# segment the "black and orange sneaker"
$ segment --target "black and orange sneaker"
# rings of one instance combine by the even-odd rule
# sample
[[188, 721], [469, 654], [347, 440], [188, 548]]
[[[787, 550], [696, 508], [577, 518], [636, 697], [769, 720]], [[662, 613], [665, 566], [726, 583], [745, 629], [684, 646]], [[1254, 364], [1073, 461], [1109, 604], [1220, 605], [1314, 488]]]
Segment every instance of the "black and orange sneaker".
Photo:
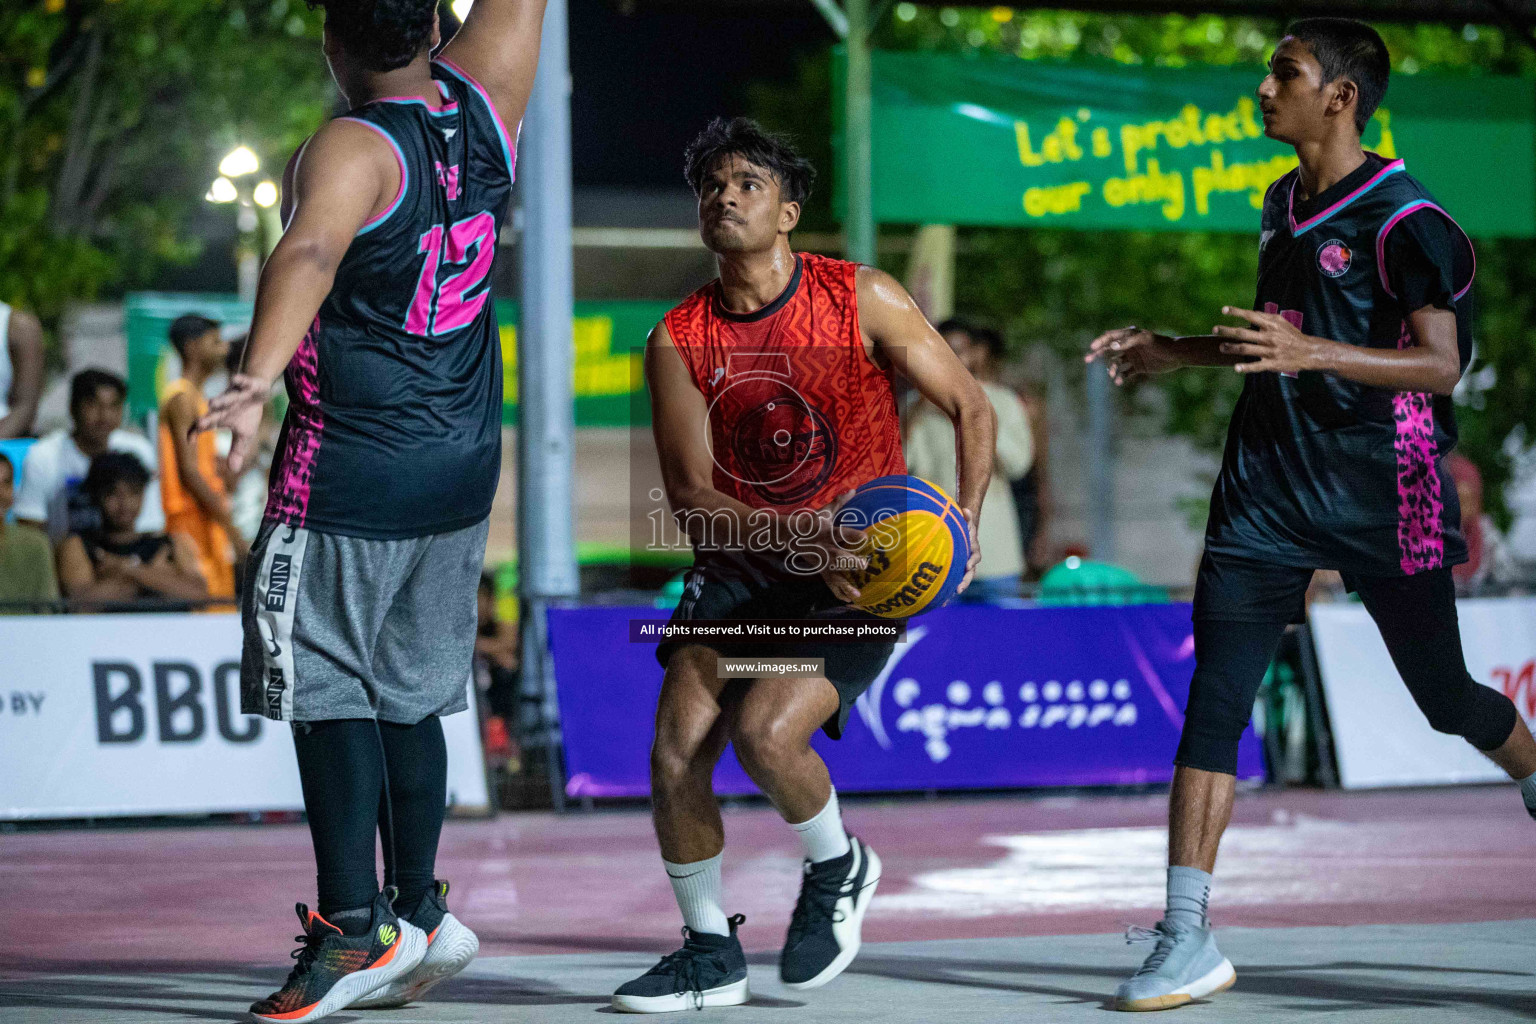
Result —
[[475, 957], [479, 948], [478, 937], [448, 910], [446, 901], [450, 883], [438, 879], [414, 908], [400, 907], [406, 921], [420, 928], [428, 937], [427, 952], [417, 967], [397, 980], [352, 1004], [353, 1009], [400, 1007], [421, 998], [433, 987], [462, 971]]
[[268, 1022], [310, 1022], [347, 1007], [415, 969], [427, 950], [427, 936], [418, 928], [398, 918], [391, 907], [394, 890], [389, 887], [374, 900], [370, 928], [363, 934], [351, 937], [300, 902], [295, 908], [305, 932], [294, 939], [302, 944], [292, 955], [297, 962], [281, 989], [250, 1007], [253, 1020]]

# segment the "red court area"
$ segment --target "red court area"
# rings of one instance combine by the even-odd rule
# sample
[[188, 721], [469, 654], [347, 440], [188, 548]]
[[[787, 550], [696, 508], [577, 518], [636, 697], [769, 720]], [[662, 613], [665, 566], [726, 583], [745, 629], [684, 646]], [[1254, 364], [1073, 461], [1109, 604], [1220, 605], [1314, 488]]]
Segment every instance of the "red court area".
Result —
[[[62, 971], [206, 970], [223, 964], [284, 964], [296, 926], [291, 904], [312, 899], [313, 871], [306, 826], [296, 824], [31, 831], [0, 835], [0, 870], [9, 916], [26, 927], [8, 931], [0, 974]], [[1280, 926], [1458, 922], [1536, 918], [1536, 889], [1530, 885], [1530, 853], [1536, 830], [1513, 786], [1371, 793], [1265, 792], [1240, 795], [1217, 873], [1212, 915], [1218, 925]], [[845, 801], [845, 819], [883, 856], [886, 872], [865, 927], [866, 941], [1102, 933], [1157, 920], [1163, 897], [1163, 795], [1045, 796]], [[492, 820], [449, 822], [443, 840], [439, 872], [453, 883], [451, 905], [481, 935], [483, 956], [674, 949], [680, 924], [643, 809], [587, 812], [504, 814]], [[799, 848], [787, 827], [765, 806], [727, 810], [726, 908], [748, 916], [742, 934], [749, 951], [777, 949], [799, 884]]]

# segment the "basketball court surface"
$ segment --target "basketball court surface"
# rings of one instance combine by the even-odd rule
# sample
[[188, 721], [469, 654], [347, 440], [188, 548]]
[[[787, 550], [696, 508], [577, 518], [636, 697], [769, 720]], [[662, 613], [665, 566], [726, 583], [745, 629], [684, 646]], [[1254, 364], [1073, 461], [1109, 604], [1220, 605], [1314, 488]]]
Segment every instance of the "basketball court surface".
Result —
[[[1150, 947], [1124, 943], [1126, 924], [1153, 925], [1163, 902], [1164, 796], [1150, 795], [845, 801], [848, 824], [885, 859], [884, 879], [865, 925], [866, 948], [844, 976], [822, 990], [792, 993], [777, 982], [776, 956], [800, 880], [796, 839], [771, 810], [756, 805], [727, 811], [726, 908], [748, 917], [741, 933], [752, 964], [753, 1003], [677, 1019], [797, 1022], [1101, 1021], [1116, 984], [1133, 970]], [[1218, 869], [1212, 908], [1222, 949], [1238, 968], [1237, 987], [1209, 1002], [1171, 1011], [1171, 1021], [1470, 1022], [1536, 1020], [1536, 894], [1529, 857], [1536, 831], [1512, 787], [1363, 793], [1279, 792], [1240, 795]], [[0, 835], [0, 871], [10, 923], [0, 944], [0, 1022], [233, 1021], [284, 978], [296, 925], [291, 903], [313, 898], [308, 829], [294, 824], [47, 831]], [[350, 1022], [586, 1021], [607, 1010], [610, 992], [677, 946], [679, 922], [644, 810], [502, 815], [494, 820], [449, 822], [440, 867], [453, 886], [450, 905], [482, 937], [481, 959], [422, 1003], [394, 1011], [343, 1011], [327, 1019]]]

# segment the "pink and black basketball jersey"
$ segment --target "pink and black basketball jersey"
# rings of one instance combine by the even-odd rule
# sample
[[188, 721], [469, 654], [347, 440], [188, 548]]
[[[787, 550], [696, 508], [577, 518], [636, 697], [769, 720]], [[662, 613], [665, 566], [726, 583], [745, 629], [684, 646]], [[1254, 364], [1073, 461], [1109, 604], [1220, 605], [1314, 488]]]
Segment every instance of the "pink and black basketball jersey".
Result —
[[395, 539], [442, 533], [475, 524], [488, 515], [500, 472], [503, 368], [489, 279], [514, 176], [516, 132], [501, 121], [485, 91], [469, 75], [444, 59], [432, 64], [441, 102], [436, 108], [417, 98], [380, 98], [343, 116], [375, 131], [393, 150], [400, 166], [400, 189], [389, 207], [361, 228], [340, 265], [333, 288], [284, 376], [291, 401], [272, 469], [267, 517], [291, 525], [360, 538]]

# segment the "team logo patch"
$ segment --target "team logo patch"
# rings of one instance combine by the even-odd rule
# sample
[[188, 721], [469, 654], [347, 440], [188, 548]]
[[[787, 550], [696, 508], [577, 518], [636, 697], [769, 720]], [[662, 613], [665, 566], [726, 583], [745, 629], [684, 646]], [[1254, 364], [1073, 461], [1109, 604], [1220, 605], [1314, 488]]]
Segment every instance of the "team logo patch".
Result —
[[1318, 267], [1323, 274], [1331, 278], [1341, 277], [1348, 271], [1352, 263], [1352, 252], [1340, 239], [1331, 239], [1322, 243], [1317, 252]]

